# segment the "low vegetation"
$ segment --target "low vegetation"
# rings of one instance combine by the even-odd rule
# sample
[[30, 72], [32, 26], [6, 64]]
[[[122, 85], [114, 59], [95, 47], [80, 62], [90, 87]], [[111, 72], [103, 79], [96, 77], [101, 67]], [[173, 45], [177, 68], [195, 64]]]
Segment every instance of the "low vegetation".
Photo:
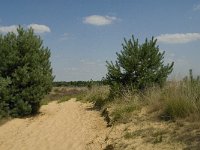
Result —
[[159, 112], [158, 118], [165, 120], [173, 120], [179, 118], [185, 118], [189, 117], [199, 121], [200, 117], [200, 82], [196, 79], [190, 80], [190, 76], [189, 76], [180, 81], [168, 81], [163, 88], [157, 87], [152, 87], [147, 89], [143, 92], [131, 91], [130, 90], [125, 92], [119, 97], [115, 97], [114, 99], [110, 99], [109, 90], [109, 86], [95, 86], [85, 92], [85, 93], [81, 98], [81, 100], [93, 102], [95, 107], [101, 110], [105, 108], [110, 108], [112, 117], [114, 122], [118, 121], [121, 122], [128, 122], [123, 119], [128, 119], [132, 120], [130, 116], [132, 112], [141, 110], [141, 108], [146, 107], [150, 113]]
[[[117, 52], [117, 60], [115, 63], [111, 62], [107, 62], [108, 73], [106, 79], [109, 86], [105, 87], [93, 87], [81, 98], [94, 103], [95, 108], [99, 109], [105, 117], [109, 125], [126, 124], [139, 124], [140, 129], [131, 131], [131, 126], [129, 131], [124, 130], [125, 134], [123, 133], [126, 140], [137, 137], [137, 138], [141, 137], [153, 144], [158, 144], [163, 142], [167, 143], [177, 141], [182, 142], [178, 132], [187, 132], [188, 127], [181, 129], [178, 124], [166, 125], [164, 121], [175, 122], [181, 120], [188, 122], [192, 127], [193, 121], [200, 125], [200, 78], [198, 75], [195, 79], [191, 69], [188, 75], [184, 79], [177, 81], [167, 81], [167, 76], [172, 72], [173, 66], [173, 62], [165, 66], [163, 61], [164, 53], [160, 53], [157, 45], [156, 47], [156, 40], [153, 39], [149, 41], [147, 40], [141, 45], [133, 38], [127, 42], [127, 40], [123, 45], [123, 49], [119, 55]], [[195, 142], [200, 138], [194, 134], [187, 134], [193, 138], [190, 139], [183, 137], [185, 139], [184, 143], [188, 146], [182, 146], [190, 149], [191, 147], [198, 148], [200, 142]], [[144, 121], [148, 124], [156, 124], [161, 125], [156, 128], [152, 126], [151, 128], [146, 125], [142, 128]], [[199, 127], [191, 129], [196, 133], [200, 132], [200, 128]], [[125, 149], [128, 145], [122, 143], [122, 147], [118, 147]], [[159, 127], [163, 125], [167, 127], [161, 128]], [[171, 126], [171, 130], [166, 129]], [[122, 140], [122, 137], [118, 138]]]
[[[94, 109], [101, 111], [109, 126], [134, 123], [136, 127], [138, 123], [140, 127], [133, 129], [130, 127], [125, 128], [120, 139], [129, 140], [135, 138], [143, 138], [153, 144], [158, 144], [164, 142], [170, 142], [171, 138], [180, 142], [182, 138], [184, 143], [195, 148], [200, 147], [198, 134], [185, 134], [181, 138], [177, 132], [187, 132], [187, 130], [192, 130], [196, 133], [200, 133], [200, 76], [194, 77], [191, 69], [188, 76], [178, 81], [167, 81], [167, 77], [173, 71], [173, 62], [164, 66], [164, 52], [160, 52], [155, 39], [147, 40], [142, 44], [139, 44], [138, 39], [131, 39], [122, 44], [123, 50], [117, 54], [117, 60], [115, 63], [111, 62], [107, 62], [107, 66], [108, 72], [105, 79], [101, 81], [88, 81], [60, 82], [54, 82], [54, 88], [51, 90], [53, 78], [49, 60], [50, 54], [49, 49], [41, 47], [42, 43], [39, 37], [35, 36], [32, 29], [26, 31], [19, 27], [17, 36], [13, 33], [9, 33], [5, 36], [0, 36], [0, 44], [12, 51], [7, 54], [8, 50], [0, 49], [1, 56], [0, 59], [1, 64], [0, 71], [0, 118], [12, 116], [22, 116], [37, 113], [41, 105], [47, 104], [52, 101], [56, 100], [60, 103], [73, 98], [83, 102], [89, 102], [94, 104]], [[33, 46], [29, 40], [34, 41], [36, 53], [32, 51], [31, 46]], [[183, 129], [183, 120], [189, 122], [189, 125]], [[145, 120], [150, 121], [142, 127], [141, 123]], [[108, 144], [107, 148], [115, 149], [112, 144]], [[188, 127], [193, 122], [195, 122], [194, 127]], [[129, 146], [122, 144], [123, 149]], [[171, 122], [176, 123], [172, 125], [166, 124]], [[185, 138], [190, 135], [193, 139]], [[166, 128], [171, 126], [171, 130]], [[151, 124], [156, 123], [155, 127]], [[51, 92], [45, 96], [50, 90]], [[164, 124], [165, 128], [161, 128]]]
[[47, 95], [43, 98], [41, 104], [43, 105], [47, 104], [52, 101], [58, 101], [59, 103], [62, 102], [70, 100], [72, 98], [80, 99], [82, 97], [87, 93], [85, 92], [89, 89], [86, 87], [68, 87], [62, 86], [60, 87], [53, 87], [52, 91]]
[[189, 117], [198, 120], [200, 115], [200, 78], [193, 76], [192, 70], [190, 70], [189, 75], [183, 79], [179, 81], [166, 81], [168, 74], [172, 71], [173, 63], [164, 66], [162, 59], [164, 58], [164, 53], [160, 53], [159, 49], [156, 45], [156, 40], [153, 39], [149, 41], [146, 39], [145, 43], [140, 45], [137, 40], [133, 38], [127, 42], [125, 39], [125, 44], [123, 44], [123, 49], [120, 54], [117, 54], [118, 57], [115, 65], [111, 62], [107, 65], [108, 71], [107, 78], [107, 82], [110, 86], [93, 86], [82, 95], [81, 99], [85, 101], [93, 102], [95, 107], [103, 112], [106, 108], [110, 113], [110, 118], [112, 123], [126, 123], [131, 121], [136, 112], [140, 111], [143, 107], [147, 108], [149, 113], [153, 113], [156, 112], [158, 118], [165, 120], [174, 120], [178, 118], [185, 118]]
[[[113, 147], [117, 149], [132, 149], [127, 145], [131, 145], [135, 142], [125, 145], [126, 141], [137, 140], [141, 140], [142, 137], [143, 144], [164, 144], [166, 147], [166, 149], [171, 149], [168, 146], [170, 142], [172, 147], [176, 147], [176, 144], [181, 144], [184, 148], [193, 149], [197, 149], [200, 145], [199, 141], [200, 123], [200, 101], [199, 97], [200, 89], [200, 83], [198, 80], [198, 78], [191, 80], [190, 75], [189, 76], [180, 81], [169, 81], [161, 88], [158, 86], [151, 87], [142, 92], [134, 91], [127, 91], [123, 93], [121, 97], [115, 97], [115, 99], [110, 99], [109, 94], [109, 87], [100, 87], [96, 86], [87, 91], [81, 98], [84, 102], [88, 101], [94, 103], [94, 108], [98, 108], [102, 113], [109, 126], [120, 126], [124, 123], [126, 127], [123, 132], [117, 129], [112, 132], [118, 132], [124, 137], [117, 137], [116, 141], [112, 141]], [[112, 135], [110, 135], [112, 140]], [[107, 111], [105, 114], [105, 110]]]
[[93, 103], [95, 108], [99, 110], [103, 108], [103, 106], [107, 105], [105, 104], [109, 102], [109, 97], [108, 99], [109, 93], [109, 87], [107, 86], [93, 86], [86, 91], [84, 96], [80, 98], [79, 99], [83, 101], [88, 101]]

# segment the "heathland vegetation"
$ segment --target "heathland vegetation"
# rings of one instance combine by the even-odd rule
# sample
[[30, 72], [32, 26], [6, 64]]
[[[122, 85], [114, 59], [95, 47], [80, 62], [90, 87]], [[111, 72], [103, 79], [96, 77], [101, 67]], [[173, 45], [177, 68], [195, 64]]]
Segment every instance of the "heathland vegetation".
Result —
[[[200, 109], [200, 81], [199, 76], [194, 77], [191, 69], [189, 71], [189, 75], [184, 78], [177, 81], [175, 80], [167, 80], [168, 75], [172, 72], [173, 66], [173, 62], [170, 64], [164, 65], [164, 52], [160, 52], [159, 48], [156, 44], [156, 41], [153, 37], [150, 41], [146, 40], [141, 46], [136, 38], [136, 41], [133, 37], [128, 41], [125, 40], [121, 53], [117, 53], [117, 60], [115, 63], [111, 62], [107, 62], [107, 66], [108, 72], [106, 78], [107, 85], [99, 86], [95, 85], [90, 88], [85, 90], [78, 94], [78, 100], [93, 102], [94, 108], [101, 111], [109, 126], [114, 126], [122, 124], [127, 124], [123, 131], [117, 130], [124, 137], [116, 137], [107, 148], [114, 149], [131, 149], [130, 144], [135, 148], [134, 143], [124, 144], [123, 139], [130, 141], [132, 139], [138, 140], [142, 137], [143, 141], [141, 145], [145, 143], [156, 144], [161, 143], [168, 146], [162, 146], [159, 148], [172, 149], [173, 145], [173, 144], [182, 143], [182, 148], [191, 149], [197, 149], [200, 145], [199, 141]], [[168, 147], [170, 144], [172, 147]]]
[[[140, 45], [137, 39], [132, 38], [128, 41], [125, 40], [121, 53], [117, 53], [117, 60], [115, 63], [111, 62], [107, 62], [108, 73], [102, 84], [99, 80], [97, 83], [87, 81], [85, 87], [78, 87], [74, 85], [69, 87], [55, 87], [53, 91], [46, 99], [46, 101], [56, 98], [61, 102], [66, 101], [75, 96], [80, 101], [93, 103], [94, 109], [95, 109], [101, 112], [107, 122], [109, 127], [111, 126], [111, 131], [105, 140], [108, 141], [107, 149], [131, 149], [139, 147], [140, 149], [146, 148], [140, 145], [145, 145], [150, 149], [154, 149], [155, 144], [158, 149], [172, 149], [175, 147], [190, 149], [197, 149], [200, 145], [199, 141], [200, 123], [200, 81], [199, 76], [194, 76], [192, 70], [189, 70], [189, 74], [182, 79], [176, 80], [167, 80], [168, 75], [172, 72], [173, 67], [173, 63], [165, 65], [164, 60], [164, 52], [161, 53], [155, 39], [147, 40], [142, 44]], [[133, 144], [140, 140], [139, 145]], [[117, 135], [113, 133], [120, 133]]]
[[156, 45], [156, 41], [153, 37], [149, 42], [147, 38], [143, 44], [139, 44], [138, 39], [135, 40], [133, 36], [132, 39], [128, 40], [125, 39], [121, 53], [117, 53], [117, 60], [115, 63], [111, 62], [107, 62], [107, 66], [108, 72], [106, 78], [108, 85], [103, 87], [95, 86], [87, 92], [85, 98], [93, 102], [95, 106], [99, 109], [105, 109], [105, 107], [111, 107], [116, 104], [116, 109], [112, 110], [113, 122], [126, 120], [130, 117], [126, 116], [135, 110], [141, 109], [144, 106], [148, 106], [152, 113], [156, 111], [160, 119], [167, 120], [173, 120], [179, 118], [191, 117], [196, 119], [200, 119], [200, 81], [199, 76], [195, 77], [193, 75], [192, 70], [189, 71], [189, 75], [183, 79], [178, 81], [172, 80], [167, 82], [167, 77], [172, 71], [174, 63], [164, 65], [164, 52], [161, 53], [158, 46]]
[[[122, 51], [117, 54], [117, 60], [114, 62], [107, 61], [107, 76], [101, 81], [74, 81], [68, 82], [62, 81], [53, 82], [52, 70], [49, 59], [50, 57], [50, 50], [43, 47], [42, 40], [34, 33], [32, 29], [25, 30], [19, 26], [17, 34], [13, 33], [9, 33], [0, 37], [0, 118], [11, 116], [14, 117], [24, 116], [37, 113], [41, 105], [47, 104], [49, 102], [55, 100], [62, 102], [69, 100], [71, 98], [76, 98], [80, 101], [93, 103], [94, 109], [100, 110], [109, 126], [113, 127], [122, 124], [129, 124], [122, 130], [116, 131], [121, 133], [122, 137], [111, 137], [112, 141], [108, 145], [106, 149], [132, 149], [136, 145], [128, 146], [134, 143], [127, 144], [122, 143], [122, 138], [129, 141], [132, 139], [145, 139], [145, 142], [149, 142], [155, 144], [164, 142], [173, 146], [174, 141], [183, 142], [183, 148], [194, 149], [200, 146], [199, 138], [200, 128], [199, 130], [200, 120], [200, 76], [194, 76], [192, 70], [189, 70], [189, 75], [182, 79], [176, 80], [167, 80], [169, 75], [173, 70], [174, 63], [164, 64], [164, 52], [159, 49], [156, 38], [146, 39], [144, 43], [140, 44], [138, 40], [133, 37], [129, 40], [125, 39], [122, 45]], [[109, 140], [109, 134], [105, 140]], [[168, 146], [166, 149], [170, 149]]]

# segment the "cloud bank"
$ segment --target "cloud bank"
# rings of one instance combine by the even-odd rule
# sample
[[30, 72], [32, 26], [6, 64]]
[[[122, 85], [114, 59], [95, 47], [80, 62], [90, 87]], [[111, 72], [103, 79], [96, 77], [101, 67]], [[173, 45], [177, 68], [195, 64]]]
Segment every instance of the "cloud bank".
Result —
[[[33, 29], [35, 33], [40, 33], [51, 32], [51, 31], [49, 27], [45, 25], [35, 24], [31, 24], [24, 27], [27, 28], [33, 28]], [[0, 26], [0, 33], [5, 33], [12, 32], [17, 33], [17, 31], [18, 25], [12, 25], [8, 26]]]
[[200, 40], [200, 33], [177, 33], [175, 34], [162, 34], [156, 37], [159, 42], [166, 43], [174, 44], [179, 43], [186, 43], [194, 41]]
[[103, 26], [111, 24], [118, 19], [116, 17], [106, 16], [94, 15], [90, 15], [92, 16], [88, 16], [83, 19], [83, 23], [88, 24], [94, 25], [97, 26]]

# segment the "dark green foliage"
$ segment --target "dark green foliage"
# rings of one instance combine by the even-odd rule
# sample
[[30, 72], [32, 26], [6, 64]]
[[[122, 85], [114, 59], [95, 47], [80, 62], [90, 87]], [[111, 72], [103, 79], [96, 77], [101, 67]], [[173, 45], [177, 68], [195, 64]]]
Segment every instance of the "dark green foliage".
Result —
[[9, 109], [8, 105], [7, 101], [8, 103], [9, 98], [9, 94], [10, 94], [8, 90], [8, 87], [11, 82], [9, 78], [5, 79], [1, 77], [0, 78], [0, 120], [3, 116], [4, 117], [8, 116], [8, 113], [7, 113]]
[[13, 33], [9, 33], [5, 35], [0, 35], [0, 110], [0, 115], [5, 114], [13, 116], [22, 116], [37, 113], [40, 107], [40, 102], [43, 97], [50, 91], [52, 87], [52, 83], [53, 79], [51, 65], [49, 60], [50, 56], [50, 50], [43, 47], [43, 43], [39, 36], [35, 35], [32, 29], [24, 30], [21, 26], [17, 30], [17, 34]]
[[173, 62], [170, 64], [164, 65], [164, 52], [160, 53], [159, 48], [156, 44], [157, 40], [156, 41], [153, 37], [150, 41], [146, 39], [144, 43], [140, 45], [137, 38], [136, 41], [132, 35], [132, 39], [128, 40], [128, 42], [125, 38], [124, 42], [126, 43], [122, 44], [123, 50], [119, 53], [117, 53], [117, 60], [114, 64], [111, 60], [111, 62], [107, 62], [107, 68], [108, 72], [106, 77], [108, 82], [111, 87], [111, 91], [114, 95], [119, 94], [124, 90], [131, 90], [132, 88], [140, 90], [144, 90], [147, 87], [149, 87], [155, 84], [157, 84], [161, 86], [165, 83], [166, 80], [168, 75], [172, 72], [173, 68]]
[[57, 81], [53, 82], [53, 86], [56, 87], [64, 86], [69, 87], [87, 87], [91, 88], [91, 86], [100, 85], [98, 86], [102, 85], [106, 85], [105, 81], [101, 80], [103, 81], [95, 81], [91, 80], [89, 81], [68, 81], [70, 82], [62, 81]]

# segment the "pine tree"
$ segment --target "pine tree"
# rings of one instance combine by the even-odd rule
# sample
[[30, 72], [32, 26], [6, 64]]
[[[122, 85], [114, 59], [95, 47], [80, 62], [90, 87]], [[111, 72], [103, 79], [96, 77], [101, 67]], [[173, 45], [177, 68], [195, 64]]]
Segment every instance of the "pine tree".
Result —
[[111, 87], [111, 92], [114, 92], [114, 94], [119, 94], [124, 90], [130, 89], [135, 88], [133, 89], [143, 90], [148, 87], [152, 86], [155, 84], [157, 84], [161, 86], [165, 83], [166, 80], [168, 75], [172, 72], [173, 68], [173, 62], [170, 64], [164, 65], [164, 60], [163, 62], [165, 52], [160, 53], [159, 48], [156, 44], [157, 40], [152, 37], [152, 39], [150, 40], [146, 39], [144, 43], [143, 44], [139, 44], [138, 39], [136, 39], [132, 35], [132, 39], [128, 40], [124, 39], [124, 44], [122, 44], [123, 49], [120, 53], [116, 53], [117, 55], [117, 59], [115, 63], [107, 61], [107, 68], [108, 72], [106, 76], [107, 80]]
[[17, 30], [17, 34], [12, 32], [5, 35], [1, 35], [0, 38], [0, 88], [3, 88], [4, 90], [0, 92], [0, 108], [4, 107], [7, 112], [6, 113], [12, 116], [22, 116], [37, 113], [40, 107], [40, 102], [43, 97], [51, 90], [52, 86], [53, 79], [51, 66], [49, 58], [50, 58], [50, 49], [43, 47], [43, 42], [39, 36], [35, 35], [33, 29], [26, 30], [19, 26]]

